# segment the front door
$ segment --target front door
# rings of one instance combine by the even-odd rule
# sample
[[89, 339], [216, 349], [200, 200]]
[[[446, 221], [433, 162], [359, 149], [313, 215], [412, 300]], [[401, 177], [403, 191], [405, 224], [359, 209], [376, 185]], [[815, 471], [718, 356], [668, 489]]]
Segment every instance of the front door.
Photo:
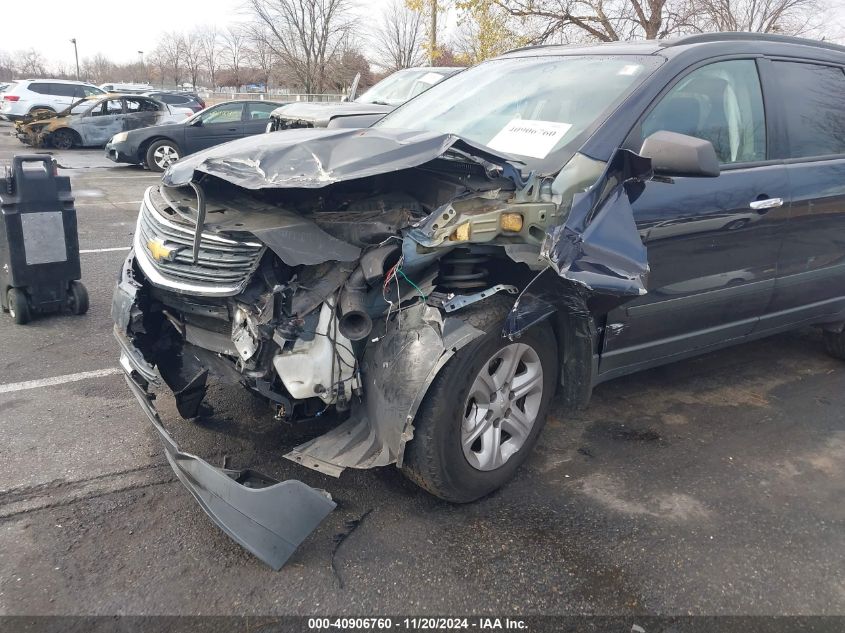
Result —
[[114, 134], [123, 131], [124, 119], [125, 118], [123, 101], [119, 98], [108, 99], [97, 105], [85, 116], [81, 119], [77, 127], [82, 137], [84, 146], [104, 146]]
[[244, 109], [244, 103], [231, 102], [216, 106], [199, 115], [195, 125], [187, 125], [185, 132], [186, 145], [185, 152], [191, 153], [232, 140], [242, 138], [244, 124], [242, 120]]
[[647, 294], [616, 309], [608, 315], [599, 373], [612, 375], [632, 371], [744, 337], [754, 329], [772, 297], [783, 230], [789, 211], [789, 195], [785, 167], [768, 160], [764, 100], [755, 59], [740, 59], [713, 63], [695, 68], [676, 81], [647, 114], [633, 134], [637, 144], [657, 130], [672, 131], [712, 141], [723, 170], [718, 178], [675, 178], [673, 183], [650, 181], [632, 207], [637, 227], [647, 248], [650, 270]]

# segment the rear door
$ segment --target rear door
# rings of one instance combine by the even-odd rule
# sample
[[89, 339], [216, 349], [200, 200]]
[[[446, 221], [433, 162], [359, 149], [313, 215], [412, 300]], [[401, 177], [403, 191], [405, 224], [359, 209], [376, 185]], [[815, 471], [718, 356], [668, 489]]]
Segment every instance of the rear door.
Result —
[[265, 132], [267, 124], [269, 121], [271, 112], [280, 106], [274, 104], [263, 102], [248, 102], [244, 126], [244, 136], [248, 136]]
[[70, 106], [76, 99], [77, 89], [77, 85], [73, 84], [57, 83], [50, 83], [50, 89], [57, 111], [63, 110]]
[[123, 122], [125, 131], [148, 127], [158, 123], [162, 115], [162, 110], [164, 106], [151, 99], [143, 97], [127, 97], [124, 99], [126, 110], [126, 115]]
[[792, 204], [771, 311], [762, 325], [773, 330], [806, 322], [822, 322], [843, 317], [845, 309], [845, 74], [841, 67], [818, 62], [773, 59], [771, 64], [781, 92], [779, 101], [786, 139], [783, 155], [792, 192]]
[[242, 138], [244, 126], [243, 117], [245, 108], [243, 103], [237, 102], [231, 102], [216, 106], [199, 115], [194, 125], [187, 125], [185, 132], [185, 153], [191, 153], [232, 140]]
[[770, 159], [768, 149], [772, 126], [767, 126], [764, 96], [755, 59], [733, 59], [699, 65], [675, 80], [650, 108], [625, 145], [638, 150], [644, 138], [659, 130], [673, 131], [712, 141], [723, 170], [718, 178], [675, 178], [673, 183], [649, 181], [642, 195], [632, 204], [637, 227], [648, 251], [650, 270], [647, 294], [609, 313], [599, 373], [625, 373], [744, 337], [752, 332], [771, 301], [784, 225], [787, 221], [789, 196], [785, 166]]

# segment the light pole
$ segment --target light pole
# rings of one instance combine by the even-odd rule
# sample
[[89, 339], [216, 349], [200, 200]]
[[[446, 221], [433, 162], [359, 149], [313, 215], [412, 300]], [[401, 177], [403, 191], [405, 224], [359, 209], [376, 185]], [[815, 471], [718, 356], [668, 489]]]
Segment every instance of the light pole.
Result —
[[79, 65], [78, 56], [77, 42], [76, 38], [71, 38], [70, 41], [74, 47], [76, 67], [76, 78], [78, 82], [80, 79]]
[[138, 50], [139, 60], [140, 61], [142, 77], [144, 82], [147, 82], [146, 72], [144, 64], [143, 53], [145, 53], [141, 50]]

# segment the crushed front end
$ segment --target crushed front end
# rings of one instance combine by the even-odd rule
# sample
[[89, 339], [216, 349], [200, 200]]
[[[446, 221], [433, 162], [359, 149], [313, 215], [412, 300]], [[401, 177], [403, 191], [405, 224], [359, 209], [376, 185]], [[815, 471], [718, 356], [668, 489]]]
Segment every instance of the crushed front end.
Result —
[[294, 481], [279, 483], [257, 473], [224, 471], [179, 450], [157, 417], [149, 387], [167, 386], [182, 417], [195, 418], [211, 381], [239, 384], [263, 397], [276, 419], [301, 424], [332, 418], [337, 426], [289, 452], [285, 458], [328, 475], [339, 476], [344, 469], [401, 465], [406, 444], [413, 438], [415, 414], [435, 376], [455, 352], [483, 334], [462, 317], [461, 309], [497, 294], [519, 294], [549, 263], [539, 257], [548, 232], [562, 223], [566, 209], [547, 181], [523, 180], [507, 161], [448, 136], [374, 131], [294, 130], [229, 144], [180, 161], [166, 172], [162, 184], [145, 192], [130, 253], [114, 295], [113, 318], [128, 382], [162, 439], [175, 472], [213, 520], [242, 545], [276, 568], [334, 506], [327, 494]]

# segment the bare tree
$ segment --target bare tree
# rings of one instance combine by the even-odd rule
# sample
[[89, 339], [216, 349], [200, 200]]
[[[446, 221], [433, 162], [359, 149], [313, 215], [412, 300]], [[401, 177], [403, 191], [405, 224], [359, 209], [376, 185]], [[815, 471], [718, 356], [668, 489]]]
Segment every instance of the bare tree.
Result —
[[45, 60], [42, 54], [34, 48], [26, 50], [17, 51], [14, 65], [18, 73], [24, 76], [35, 77], [44, 76], [45, 72]]
[[191, 84], [193, 88], [197, 87], [200, 72], [203, 60], [203, 51], [201, 35], [195, 30], [185, 34], [182, 38], [182, 43], [183, 47], [182, 54], [182, 58], [191, 80]]
[[565, 40], [584, 38], [602, 41], [613, 41], [640, 38], [653, 39], [693, 29], [690, 18], [690, 12], [698, 0], [491, 0], [514, 16], [526, 19], [533, 30], [531, 41], [542, 42], [557, 38]]
[[4, 51], [0, 51], [0, 79], [9, 80], [13, 79], [17, 71], [17, 67], [11, 55]]
[[184, 44], [184, 38], [182, 34], [177, 32], [164, 33], [160, 38], [155, 51], [159, 56], [164, 65], [163, 71], [166, 68], [166, 74], [173, 82], [177, 86], [181, 83], [183, 68]]
[[246, 32], [248, 41], [247, 58], [248, 63], [256, 70], [261, 82], [264, 86], [265, 94], [269, 89], [272, 75], [276, 65], [276, 55], [271, 44], [272, 32], [262, 23], [257, 22], [246, 26]]
[[386, 68], [391, 71], [421, 65], [425, 60], [425, 53], [423, 49], [423, 43], [425, 36], [425, 30], [421, 13], [410, 9], [403, 0], [392, 0], [384, 9], [381, 17], [381, 21], [375, 33], [377, 47], [380, 52], [378, 61]]
[[159, 48], [156, 48], [152, 53], [148, 55], [146, 61], [148, 67], [154, 69], [154, 73], [158, 80], [159, 85], [163, 88], [165, 83], [168, 69], [168, 60]]
[[225, 62], [225, 66], [230, 72], [230, 79], [236, 89], [241, 85], [242, 81], [241, 73], [242, 67], [246, 61], [247, 51], [247, 38], [244, 30], [237, 26], [231, 26], [222, 33], [222, 51]]
[[706, 31], [744, 31], [798, 35], [820, 26], [819, 18], [824, 14], [824, 4], [819, 0], [694, 0], [700, 28]]
[[212, 89], [216, 89], [217, 85], [217, 73], [220, 61], [220, 37], [215, 26], [201, 28], [198, 32], [200, 40], [203, 60], [204, 69], [208, 74]]
[[248, 4], [256, 20], [266, 25], [273, 37], [268, 41], [276, 54], [308, 93], [322, 92], [325, 86], [328, 64], [340, 51], [346, 35], [350, 32], [353, 22], [350, 11], [350, 0], [248, 0]]

